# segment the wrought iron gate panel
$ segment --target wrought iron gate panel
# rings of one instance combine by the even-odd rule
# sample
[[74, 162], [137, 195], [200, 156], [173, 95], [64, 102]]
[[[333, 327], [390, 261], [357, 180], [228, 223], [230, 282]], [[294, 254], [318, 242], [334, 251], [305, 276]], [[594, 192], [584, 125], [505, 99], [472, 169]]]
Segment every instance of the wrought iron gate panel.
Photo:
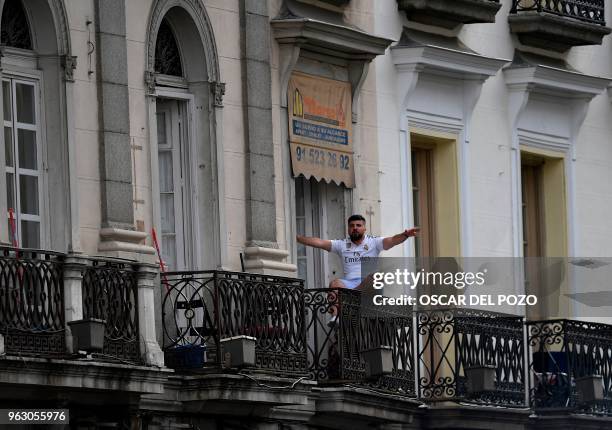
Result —
[[13, 248], [0, 247], [0, 332], [5, 338], [6, 354], [17, 354], [55, 356], [60, 356], [66, 354], [63, 278], [63, 254], [46, 251], [32, 250], [17, 250]]

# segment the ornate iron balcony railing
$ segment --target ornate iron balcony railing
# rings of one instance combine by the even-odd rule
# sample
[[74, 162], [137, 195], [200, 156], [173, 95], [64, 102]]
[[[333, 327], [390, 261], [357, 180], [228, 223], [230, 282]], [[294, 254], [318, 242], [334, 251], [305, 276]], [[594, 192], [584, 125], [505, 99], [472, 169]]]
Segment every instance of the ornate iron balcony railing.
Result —
[[[525, 397], [523, 324], [522, 317], [469, 309], [446, 309], [442, 310], [421, 311], [417, 312], [417, 337], [419, 398], [428, 401], [438, 401], [459, 400], [473, 403], [508, 406], [523, 406]], [[471, 391], [467, 387], [468, 380], [467, 375], [471, 368], [492, 367], [495, 375], [493, 389]]]
[[604, 0], [513, 0], [512, 6], [510, 12], [514, 14], [524, 12], [545, 12], [565, 17], [568, 17], [587, 22], [601, 25], [605, 25]]
[[63, 278], [63, 254], [37, 250], [18, 250], [6, 247], [0, 247], [0, 334], [4, 336], [6, 354], [60, 356], [66, 353]]
[[[412, 321], [411, 310], [393, 311], [385, 307], [374, 306], [358, 291], [342, 289], [338, 290], [323, 289], [305, 290], [304, 301], [306, 313], [309, 378], [322, 382], [345, 382], [367, 386], [373, 389], [415, 397]], [[367, 377], [363, 352], [383, 346], [391, 348], [393, 368], [390, 374], [372, 378]], [[332, 314], [337, 314], [337, 318], [333, 318]]]
[[161, 282], [167, 290], [162, 304], [163, 344], [168, 365], [178, 367], [219, 367], [224, 364], [220, 352], [221, 339], [243, 335], [256, 337], [256, 368], [280, 374], [303, 374], [306, 370], [306, 356], [303, 293], [304, 288], [302, 280], [252, 274], [218, 271], [180, 272], [167, 274]]
[[[325, 384], [351, 384], [419, 399], [424, 402], [457, 401], [493, 406], [525, 407], [528, 392], [532, 408], [537, 410], [555, 407], [600, 414], [612, 411], [608, 399], [612, 390], [612, 326], [565, 320], [524, 323], [522, 317], [472, 309], [397, 310], [372, 305], [368, 296], [353, 290], [305, 289], [302, 280], [239, 273], [210, 271], [169, 274], [162, 282], [166, 289], [162, 312], [166, 364], [178, 368], [207, 368], [216, 372], [225, 365], [220, 353], [221, 339], [242, 335], [255, 337], [256, 369], [283, 375], [301, 375]], [[391, 348], [392, 371], [384, 376], [368, 377], [364, 351], [380, 347]], [[575, 387], [576, 378], [601, 374], [605, 400], [586, 404], [580, 402]], [[529, 336], [529, 363], [525, 363], [525, 339]]]
[[[528, 343], [530, 350], [530, 404], [536, 410], [565, 409], [569, 411], [577, 411], [585, 413], [606, 414], [612, 413], [612, 325], [560, 319], [527, 323]], [[578, 379], [597, 375], [593, 389], [603, 389], [603, 399], [584, 402], [576, 385]]]
[[[4, 336], [5, 352], [9, 355], [27, 355], [51, 358], [70, 358], [66, 342], [65, 287], [64, 276], [77, 266], [82, 274], [81, 284], [83, 315], [85, 319], [94, 318], [106, 320], [104, 350], [95, 357], [102, 360], [110, 359], [142, 364], [139, 346], [137, 283], [135, 267], [127, 262], [104, 259], [81, 259], [78, 265], [72, 263], [69, 271], [65, 254], [46, 251], [0, 247], [0, 335]], [[74, 280], [75, 274], [68, 276]]]
[[135, 268], [132, 264], [115, 260], [91, 259], [91, 265], [86, 267], [83, 277], [83, 315], [85, 319], [95, 318], [106, 321], [103, 355], [135, 363], [141, 363], [141, 357], [139, 348], [138, 323], [137, 281]]

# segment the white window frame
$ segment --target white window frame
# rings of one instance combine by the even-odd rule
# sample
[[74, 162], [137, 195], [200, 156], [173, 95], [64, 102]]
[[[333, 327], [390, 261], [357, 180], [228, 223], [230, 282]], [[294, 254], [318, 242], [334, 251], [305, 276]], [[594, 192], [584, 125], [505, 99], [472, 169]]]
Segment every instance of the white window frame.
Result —
[[[15, 185], [14, 197], [16, 205], [20, 205], [20, 192], [18, 180], [18, 175], [22, 173], [28, 175], [38, 177], [39, 215], [22, 214], [15, 209], [15, 218], [18, 242], [18, 246], [22, 246], [21, 221], [34, 221], [39, 222], [40, 230], [39, 229], [40, 239], [39, 248], [43, 249], [47, 248], [50, 241], [50, 234], [48, 226], [48, 215], [49, 199], [47, 181], [47, 154], [46, 147], [41, 143], [47, 141], [44, 132], [45, 128], [44, 109], [41, 109], [41, 104], [44, 100], [43, 84], [41, 73], [37, 71], [24, 70], [24, 66], [35, 66], [35, 58], [27, 50], [23, 55], [21, 50], [7, 50], [6, 62], [3, 58], [3, 66], [2, 81], [9, 81], [11, 86], [12, 112], [11, 121], [4, 121], [4, 112], [2, 111], [3, 124], [12, 128], [13, 161], [14, 167], [10, 168], [6, 166], [4, 151], [2, 154], [3, 184], [2, 196], [7, 210], [5, 220], [8, 232], [6, 237], [12, 245], [12, 234], [8, 225], [9, 214], [8, 209], [8, 197], [6, 193], [6, 173], [13, 173]], [[18, 123], [15, 116], [16, 110], [15, 88], [18, 83], [34, 86], [36, 124]], [[24, 129], [36, 132], [36, 143], [38, 170], [24, 169], [18, 167], [17, 129]], [[5, 147], [4, 130], [0, 137]], [[12, 51], [16, 51], [19, 55], [12, 58]], [[0, 108], [3, 110], [3, 103]]]
[[[304, 194], [309, 196], [304, 199], [305, 235], [325, 238], [329, 235], [328, 190], [329, 185], [323, 181], [319, 181], [312, 184], [310, 180], [302, 176], [292, 179], [293, 197], [291, 204], [293, 211], [292, 223], [295, 229], [293, 237], [298, 234], [297, 229], [297, 179], [303, 180], [305, 186]], [[311, 288], [326, 288], [331, 280], [337, 278], [342, 278], [343, 274], [339, 266], [339, 272], [332, 273], [332, 267], [330, 259], [329, 253], [306, 246], [307, 272], [307, 280], [306, 287]], [[340, 215], [344, 224], [351, 213], [351, 190], [341, 186], [344, 210]], [[298, 264], [298, 255], [297, 251], [299, 244], [295, 241], [294, 262]], [[329, 239], [340, 239], [346, 236], [345, 225], [342, 234], [337, 237], [329, 237]], [[316, 187], [315, 194], [317, 201], [312, 201], [312, 187]], [[312, 217], [316, 216], [316, 220]]]
[[[156, 88], [155, 97], [151, 97], [152, 109], [150, 134], [151, 152], [150, 150], [152, 172], [151, 176], [152, 190], [153, 224], [156, 230], [161, 250], [161, 209], [159, 181], [159, 165], [157, 133], [157, 100], [162, 99], [173, 100], [180, 104], [184, 103], [184, 120], [186, 124], [183, 128], [182, 138], [187, 154], [182, 155], [183, 168], [187, 169], [189, 184], [187, 193], [183, 193], [183, 198], [188, 200], [190, 204], [186, 214], [183, 214], [183, 222], [191, 226], [191, 243], [184, 246], [187, 252], [184, 262], [185, 266], [177, 265], [176, 270], [199, 270], [203, 257], [201, 248], [197, 245], [202, 243], [202, 235], [198, 221], [200, 219], [198, 205], [199, 185], [196, 178], [197, 166], [197, 148], [194, 139], [196, 126], [193, 113], [194, 107], [194, 96], [182, 89]], [[177, 243], [177, 262], [178, 264], [178, 240]]]
[[[304, 190], [303, 197], [305, 236], [315, 236], [320, 237], [323, 232], [327, 230], [327, 225], [324, 206], [324, 199], [322, 195], [323, 188], [318, 182], [314, 186], [317, 190], [314, 190], [317, 201], [313, 201], [313, 187], [310, 180], [300, 177], [295, 180], [301, 180], [304, 185]], [[328, 285], [323, 285], [324, 281], [327, 277], [327, 269], [326, 258], [324, 258], [321, 251], [306, 245], [306, 256], [301, 258], [306, 258], [306, 283], [308, 288], [324, 288]], [[296, 230], [297, 228], [297, 189], [296, 191]], [[299, 257], [296, 252], [296, 264]]]

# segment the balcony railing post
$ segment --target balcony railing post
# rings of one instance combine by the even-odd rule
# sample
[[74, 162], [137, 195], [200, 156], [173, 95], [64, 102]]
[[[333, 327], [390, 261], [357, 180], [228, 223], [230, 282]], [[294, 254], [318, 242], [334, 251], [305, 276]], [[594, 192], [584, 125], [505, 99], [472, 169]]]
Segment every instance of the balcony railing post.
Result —
[[[87, 264], [87, 260], [78, 255], [71, 254], [67, 256], [64, 262], [63, 275], [64, 303], [65, 323], [83, 319], [82, 281], [85, 268]], [[67, 352], [73, 353], [73, 340], [71, 331], [68, 325], [66, 325], [65, 335]]]
[[138, 267], [137, 275], [138, 297], [138, 326], [140, 342], [140, 350], [143, 361], [147, 365], [164, 367], [164, 355], [156, 339], [154, 294], [159, 285], [155, 281], [158, 275], [158, 268], [156, 265], [141, 263]]

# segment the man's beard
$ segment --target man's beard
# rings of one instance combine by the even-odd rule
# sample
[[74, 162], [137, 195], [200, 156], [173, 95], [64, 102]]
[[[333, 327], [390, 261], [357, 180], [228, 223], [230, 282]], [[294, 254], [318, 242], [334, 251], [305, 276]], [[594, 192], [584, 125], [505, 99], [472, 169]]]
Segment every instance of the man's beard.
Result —
[[352, 241], [358, 241], [362, 239], [363, 238], [363, 234], [362, 233], [354, 232], [350, 234], [350, 237]]

